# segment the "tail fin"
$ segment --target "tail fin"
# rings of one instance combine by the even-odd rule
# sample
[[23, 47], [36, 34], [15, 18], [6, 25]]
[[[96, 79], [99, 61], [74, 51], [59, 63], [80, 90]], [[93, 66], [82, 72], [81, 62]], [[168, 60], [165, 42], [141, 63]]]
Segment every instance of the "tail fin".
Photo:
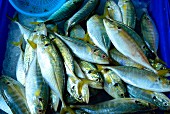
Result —
[[7, 14], [6, 13], [7, 18], [13, 22], [18, 22], [19, 18], [18, 20], [18, 14], [15, 14], [17, 15], [13, 18], [12, 18]]
[[60, 112], [60, 114], [66, 114], [68, 112], [70, 114], [77, 114], [73, 111], [74, 110], [69, 107], [69, 106], [65, 106], [67, 107], [62, 108]]

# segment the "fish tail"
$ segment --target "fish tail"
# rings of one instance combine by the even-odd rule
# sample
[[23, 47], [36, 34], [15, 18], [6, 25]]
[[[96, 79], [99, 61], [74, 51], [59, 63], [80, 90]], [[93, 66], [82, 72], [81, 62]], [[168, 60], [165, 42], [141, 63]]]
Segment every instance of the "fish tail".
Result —
[[29, 40], [27, 40], [30, 45], [33, 49], [36, 49], [37, 48], [37, 44], [32, 41], [28, 39]]
[[165, 69], [157, 71], [159, 76], [164, 76], [168, 73], [170, 73], [170, 69]]
[[68, 112], [70, 114], [76, 114], [69, 106], [65, 106], [67, 107], [62, 108], [60, 112], [60, 114], [66, 114]]
[[19, 42], [13, 42], [11, 43], [15, 46], [18, 46], [21, 50], [22, 48], [23, 40], [23, 36], [21, 37]]
[[19, 18], [18, 20], [18, 14], [16, 14], [14, 18], [12, 18], [7, 14], [6, 13], [7, 18], [13, 22], [18, 22]]

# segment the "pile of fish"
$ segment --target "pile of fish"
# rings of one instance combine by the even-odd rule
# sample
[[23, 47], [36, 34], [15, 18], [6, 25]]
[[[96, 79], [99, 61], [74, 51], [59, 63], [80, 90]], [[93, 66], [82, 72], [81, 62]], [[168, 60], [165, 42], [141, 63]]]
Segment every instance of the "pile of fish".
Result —
[[[4, 75], [0, 76], [0, 87], [1, 91], [0, 102], [0, 108], [10, 114], [44, 114], [51, 110], [56, 113], [59, 112], [62, 114], [67, 113], [73, 114], [88, 113], [92, 114], [115, 113], [151, 113], [158, 109], [166, 111], [170, 110], [170, 99], [162, 92], [170, 92], [170, 82], [167, 78], [169, 71], [166, 67], [165, 63], [159, 59], [157, 53], [159, 41], [159, 35], [156, 27], [152, 19], [147, 12], [143, 13], [141, 19], [137, 21], [135, 8], [131, 0], [119, 0], [117, 4], [114, 0], [107, 0], [105, 6], [103, 15], [99, 15], [94, 13], [99, 4], [100, 0], [89, 0], [81, 7], [83, 0], [69, 0], [58, 10], [47, 19], [39, 19], [31, 24], [37, 25], [33, 31], [23, 25], [15, 18], [11, 20], [19, 26], [23, 37], [19, 42], [13, 42], [13, 45], [20, 47], [20, 54], [16, 68], [16, 80]], [[65, 21], [62, 31], [56, 23], [61, 21]], [[135, 28], [140, 29], [140, 33], [137, 33]], [[139, 28], [135, 23], [140, 21]]]

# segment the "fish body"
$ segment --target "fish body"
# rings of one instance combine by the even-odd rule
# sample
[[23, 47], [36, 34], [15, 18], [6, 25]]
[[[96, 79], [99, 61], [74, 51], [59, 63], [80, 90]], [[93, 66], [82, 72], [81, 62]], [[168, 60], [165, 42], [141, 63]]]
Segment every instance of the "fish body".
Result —
[[11, 78], [6, 76], [2, 76], [0, 80], [1, 86], [1, 92], [3, 97], [7, 104], [10, 108], [12, 112], [12, 113], [17, 114], [30, 114], [30, 111], [27, 104], [25, 95], [24, 86], [17, 81]]
[[103, 70], [100, 72], [102, 72], [104, 79], [104, 90], [110, 95], [114, 98], [124, 98], [126, 95], [126, 88], [123, 82], [120, 77], [111, 70]]
[[107, 55], [101, 50], [98, 48], [88, 43], [87, 43], [84, 41], [74, 38], [66, 37], [67, 36], [62, 36], [56, 33], [55, 33], [57, 37], [59, 37], [66, 45], [67, 43], [67, 45], [76, 56], [83, 60], [88, 61], [93, 63], [104, 64], [108, 64], [109, 62]]
[[79, 25], [75, 25], [70, 31], [70, 37], [81, 39], [84, 39], [85, 37], [85, 30]]
[[136, 24], [136, 14], [134, 6], [131, 0], [119, 0], [118, 3], [118, 5], [120, 8], [123, 20], [123, 23], [130, 27], [134, 29]]
[[111, 45], [111, 43], [109, 38], [107, 34], [104, 26], [103, 21], [101, 17], [97, 15], [95, 15], [91, 17], [87, 22], [87, 30], [90, 37], [93, 41], [95, 45], [105, 52], [107, 55], [108, 53], [108, 51]]
[[111, 69], [113, 71], [125, 82], [136, 87], [137, 87], [148, 90], [158, 92], [169, 92], [170, 90], [170, 81], [168, 79], [161, 77], [154, 73], [150, 71], [146, 70], [139, 69], [135, 67], [125, 66], [117, 66], [115, 67], [106, 67], [104, 68]]
[[98, 113], [96, 114], [111, 113], [119, 114], [126, 113], [139, 113], [152, 111], [158, 108], [154, 105], [146, 101], [138, 99], [132, 98], [118, 98], [116, 99], [115, 99], [107, 101], [92, 105], [73, 105], [72, 107], [76, 109], [79, 109], [91, 114], [95, 114]]
[[99, 2], [99, 0], [88, 0], [90, 1], [86, 1], [88, 2], [77, 12], [69, 19], [65, 22], [64, 29], [67, 36], [68, 34], [69, 29], [83, 20], [84, 20], [94, 11], [97, 6]]
[[47, 107], [49, 95], [49, 88], [42, 76], [39, 64], [37, 58], [37, 56], [35, 55], [28, 71], [26, 78], [26, 84], [25, 89], [26, 93], [26, 97], [29, 108], [31, 112], [31, 114], [36, 114], [38, 113], [45, 114]]
[[105, 11], [104, 16], [106, 16], [106, 18], [108, 18], [121, 22], [123, 21], [121, 12], [119, 6], [114, 2], [116, 1], [111, 0], [107, 0], [104, 8], [104, 13]]
[[51, 109], [53, 109], [56, 113], [59, 105], [59, 103], [60, 99], [56, 93], [52, 90], [50, 90], [50, 94], [51, 104]]
[[138, 88], [131, 85], [127, 85], [127, 89], [129, 94], [135, 98], [137, 98], [145, 100], [152, 103], [153, 104], [157, 106], [162, 110], [170, 110], [170, 99], [165, 95], [163, 93], [150, 91], [148, 90]]
[[144, 13], [141, 18], [141, 31], [144, 39], [147, 45], [151, 51], [157, 55], [156, 53], [157, 53], [159, 41], [159, 36], [158, 31], [154, 22], [150, 16], [148, 15], [150, 14]]
[[111, 41], [117, 50], [127, 57], [131, 58], [132, 60], [141, 65], [147, 68], [156, 73], [158, 72], [153, 68], [152, 67], [149, 62], [147, 58], [144, 54], [140, 48], [137, 44], [128, 33], [124, 30], [123, 29], [123, 28], [117, 25], [112, 23], [108, 20], [104, 19], [104, 24], [106, 28], [107, 33]]
[[64, 4], [55, 12], [45, 21], [61, 21], [65, 19], [67, 19], [73, 15], [78, 9], [81, 5], [83, 1], [84, 0], [70, 0], [68, 1]]
[[124, 66], [131, 66], [139, 68], [142, 68], [140, 69], [145, 68], [143, 66], [135, 62], [129, 58], [125, 56], [117, 50], [116, 49], [112, 49], [108, 52], [110, 52], [110, 57], [121, 65]]

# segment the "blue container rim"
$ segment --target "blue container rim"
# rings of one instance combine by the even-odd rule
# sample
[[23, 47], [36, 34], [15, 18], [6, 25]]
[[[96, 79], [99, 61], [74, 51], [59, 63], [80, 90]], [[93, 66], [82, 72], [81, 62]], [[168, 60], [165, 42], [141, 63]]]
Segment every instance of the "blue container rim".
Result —
[[59, 5], [55, 5], [57, 6], [51, 10], [47, 12], [39, 13], [30, 13], [23, 10], [16, 6], [16, 4], [12, 1], [14, 0], [9, 0], [10, 4], [19, 12], [22, 14], [29, 16], [36, 17], [43, 17], [48, 16], [60, 8], [66, 1], [67, 0], [59, 0], [62, 1], [57, 4]]

